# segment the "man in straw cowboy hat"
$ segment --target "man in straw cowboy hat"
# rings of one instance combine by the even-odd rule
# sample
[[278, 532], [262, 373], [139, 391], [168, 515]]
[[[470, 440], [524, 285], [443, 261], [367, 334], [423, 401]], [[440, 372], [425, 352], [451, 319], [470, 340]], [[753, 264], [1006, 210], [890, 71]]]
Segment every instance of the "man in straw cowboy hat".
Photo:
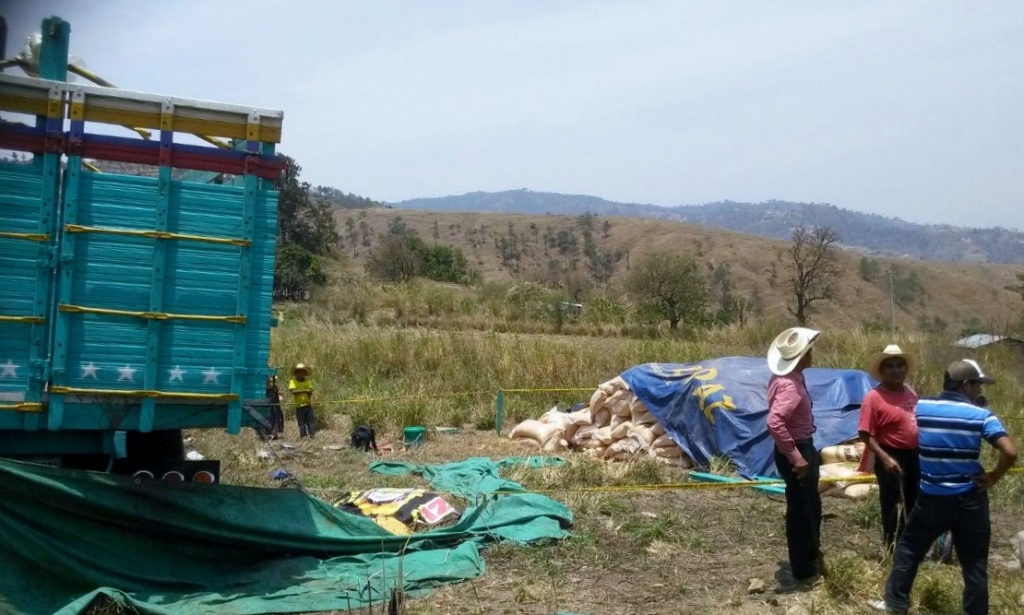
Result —
[[797, 582], [807, 582], [824, 573], [820, 549], [821, 501], [818, 489], [819, 475], [819, 457], [811, 439], [815, 430], [812, 412], [812, 403], [805, 383], [803, 371], [812, 364], [812, 346], [820, 335], [820, 331], [799, 327], [784, 330], [772, 343], [767, 354], [768, 366], [773, 375], [768, 384], [768, 407], [767, 428], [775, 443], [774, 458], [777, 469], [784, 481], [787, 506], [786, 519], [786, 534], [791, 572]]
[[[920, 399], [917, 408], [921, 477], [919, 498], [896, 545], [893, 565], [886, 583], [884, 599], [869, 605], [878, 610], [905, 614], [910, 606], [910, 593], [920, 564], [937, 538], [947, 530], [951, 532], [963, 579], [962, 612], [966, 615], [981, 615], [989, 612], [987, 565], [991, 533], [988, 493], [1014, 464], [1017, 458], [1016, 447], [998, 418], [988, 410], [977, 405], [982, 385], [994, 383], [975, 360], [966, 359], [953, 362], [944, 373], [943, 392], [935, 399]], [[998, 451], [999, 457], [993, 470], [986, 472], [980, 460], [982, 441], [986, 441]]]
[[861, 404], [858, 432], [867, 449], [859, 469], [867, 471], [872, 459], [879, 491], [884, 544], [887, 550], [892, 550], [905, 525], [905, 521], [917, 501], [920, 472], [918, 457], [918, 430], [915, 412], [919, 395], [904, 382], [915, 367], [915, 359], [895, 344], [890, 344], [882, 351], [871, 356], [867, 371], [880, 384], [866, 394]]
[[296, 416], [300, 437], [315, 438], [315, 417], [311, 399], [313, 393], [312, 368], [302, 363], [297, 363], [292, 371], [293, 378], [289, 380], [288, 388], [296, 407]]

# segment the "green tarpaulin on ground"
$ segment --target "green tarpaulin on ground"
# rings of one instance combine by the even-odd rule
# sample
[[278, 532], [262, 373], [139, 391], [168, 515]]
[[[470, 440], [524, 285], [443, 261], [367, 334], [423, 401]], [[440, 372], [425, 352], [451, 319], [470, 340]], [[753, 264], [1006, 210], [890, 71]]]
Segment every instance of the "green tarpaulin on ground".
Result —
[[522, 485], [499, 477], [499, 468], [520, 465], [535, 468], [564, 465], [566, 460], [556, 457], [543, 457], [507, 457], [496, 462], [487, 457], [477, 457], [442, 465], [419, 465], [402, 462], [375, 462], [370, 464], [369, 469], [374, 472], [389, 475], [417, 474], [427, 479], [433, 489], [471, 499], [478, 494], [523, 490]]
[[[354, 609], [386, 601], [393, 587], [401, 586], [412, 596], [438, 586], [481, 576], [485, 567], [477, 549], [487, 542], [508, 540], [526, 544], [565, 537], [573, 515], [563, 504], [533, 493], [476, 499], [481, 503], [466, 510], [457, 525], [409, 536], [392, 536], [368, 518], [345, 513], [296, 489], [267, 489], [221, 485], [136, 483], [128, 477], [64, 470], [0, 460], [0, 612], [21, 615], [70, 615], [83, 612], [98, 594], [108, 595], [147, 614], [233, 613], [237, 615]], [[415, 467], [437, 480], [460, 484], [487, 464], [479, 458], [460, 463]]]

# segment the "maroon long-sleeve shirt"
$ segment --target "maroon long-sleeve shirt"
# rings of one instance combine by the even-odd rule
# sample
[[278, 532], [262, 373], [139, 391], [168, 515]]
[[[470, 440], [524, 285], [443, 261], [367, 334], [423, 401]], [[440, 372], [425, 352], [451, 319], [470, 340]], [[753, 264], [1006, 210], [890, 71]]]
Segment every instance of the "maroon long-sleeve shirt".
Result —
[[794, 466], [803, 457], [796, 448], [795, 440], [811, 438], [815, 430], [812, 412], [812, 403], [806, 388], [803, 372], [793, 372], [784, 376], [773, 375], [768, 386], [768, 406], [767, 427], [778, 448]]

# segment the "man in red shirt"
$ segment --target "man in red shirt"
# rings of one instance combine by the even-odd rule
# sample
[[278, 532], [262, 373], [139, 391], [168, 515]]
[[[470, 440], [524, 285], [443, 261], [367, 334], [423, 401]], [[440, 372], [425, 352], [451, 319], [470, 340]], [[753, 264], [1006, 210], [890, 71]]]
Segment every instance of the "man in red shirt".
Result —
[[915, 365], [912, 356], [904, 353], [898, 345], [890, 344], [880, 353], [873, 355], [869, 362], [868, 373], [881, 383], [866, 394], [862, 402], [858, 431], [861, 439], [874, 459], [874, 471], [878, 485], [885, 548], [891, 551], [903, 530], [906, 521], [917, 500], [920, 480], [920, 467], [918, 453], [918, 430], [915, 411], [919, 395], [904, 382]]
[[810, 329], [797, 327], [784, 330], [771, 344], [767, 358], [769, 368], [773, 375], [769, 382], [767, 428], [775, 443], [774, 459], [778, 471], [786, 485], [786, 534], [791, 572], [797, 582], [808, 582], [824, 572], [821, 568], [822, 556], [820, 550], [821, 498], [818, 490], [819, 474], [819, 456], [812, 439], [815, 430], [812, 412], [812, 403], [805, 383], [803, 371], [812, 364], [812, 346], [821, 332]]

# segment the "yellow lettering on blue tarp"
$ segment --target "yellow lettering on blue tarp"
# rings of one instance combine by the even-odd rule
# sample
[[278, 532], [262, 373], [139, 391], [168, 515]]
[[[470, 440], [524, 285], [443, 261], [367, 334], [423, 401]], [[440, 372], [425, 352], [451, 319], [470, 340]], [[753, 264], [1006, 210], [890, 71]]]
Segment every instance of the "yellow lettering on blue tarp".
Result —
[[[716, 408], [727, 411], [735, 411], [736, 407], [731, 396], [723, 393], [725, 386], [717, 383], [701, 384], [695, 387], [692, 393], [697, 399], [698, 406], [711, 424], [716, 424], [713, 412]], [[684, 384], [694, 380], [704, 383], [716, 379], [718, 374], [717, 368], [706, 368], [699, 364], [692, 364], [670, 368], [661, 364], [651, 364], [652, 371], [667, 378], [678, 378]]]
[[[716, 384], [703, 384], [694, 388], [692, 395], [698, 398], [698, 407], [705, 415], [708, 421], [714, 426], [715, 420], [713, 412], [716, 408], [728, 411], [734, 411], [736, 408], [731, 396], [724, 394], [718, 394], [726, 389], [722, 384], [714, 383]], [[713, 369], [705, 370], [701, 375], [705, 375], [708, 371], [713, 373], [711, 375], [701, 378], [696, 375], [693, 377], [699, 380], [708, 380], [717, 375], [717, 371]]]
[[728, 411], [735, 411], [736, 407], [730, 395], [723, 395], [721, 401], [717, 401], [707, 405], [703, 409], [706, 416], [713, 425], [715, 421], [713, 414], [713, 410], [717, 408]]
[[717, 368], [704, 368], [699, 365], [693, 365], [676, 368], [669, 371], [669, 374], [674, 377], [682, 377], [687, 376], [683, 382], [693, 379], [704, 381], [712, 379], [717, 376]]

